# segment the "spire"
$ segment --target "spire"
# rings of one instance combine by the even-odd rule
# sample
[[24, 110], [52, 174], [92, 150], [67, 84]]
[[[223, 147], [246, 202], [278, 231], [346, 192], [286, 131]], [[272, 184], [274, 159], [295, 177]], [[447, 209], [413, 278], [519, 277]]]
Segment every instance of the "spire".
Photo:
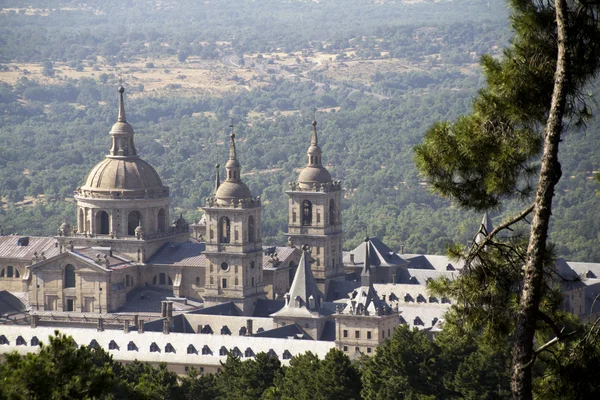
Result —
[[323, 296], [319, 290], [315, 281], [310, 264], [310, 258], [309, 247], [306, 245], [302, 245], [302, 255], [293, 281], [289, 291], [289, 303], [285, 305], [288, 308], [301, 308], [303, 307], [312, 311], [317, 311], [321, 308]]
[[240, 175], [241, 165], [237, 160], [237, 156], [235, 144], [235, 135], [233, 129], [233, 122], [230, 126], [231, 130], [230, 139], [230, 144], [229, 159], [225, 165], [226, 171], [226, 182], [241, 182]]
[[110, 134], [112, 138], [112, 145], [107, 157], [114, 158], [137, 157], [137, 151], [135, 147], [133, 135], [134, 135], [133, 129], [130, 124], [126, 122], [124, 102], [124, 96], [123, 94], [125, 90], [122, 85], [118, 87], [119, 98], [119, 105], [117, 121], [111, 128]]
[[215, 192], [217, 191], [220, 185], [220, 174], [219, 172], [220, 164], [216, 164], [215, 167], [216, 172], [215, 185]]
[[120, 122], [126, 122], [126, 117], [124, 105], [124, 99], [123, 97], [124, 89], [123, 85], [118, 88], [119, 96], [119, 106], [118, 117], [117, 121]]
[[477, 244], [480, 244], [493, 230], [494, 228], [491, 219], [488, 214], [489, 213], [485, 212], [482, 219], [478, 232], [475, 237], [473, 241]]
[[361, 286], [372, 286], [372, 278], [370, 272], [371, 265], [370, 264], [370, 238], [367, 236], [365, 239], [365, 256], [363, 268], [361, 274]]
[[321, 160], [322, 152], [318, 144], [317, 127], [317, 122], [315, 119], [312, 124], [313, 128], [311, 139], [311, 145], [309, 148], [307, 153], [308, 157], [308, 167], [322, 167]]

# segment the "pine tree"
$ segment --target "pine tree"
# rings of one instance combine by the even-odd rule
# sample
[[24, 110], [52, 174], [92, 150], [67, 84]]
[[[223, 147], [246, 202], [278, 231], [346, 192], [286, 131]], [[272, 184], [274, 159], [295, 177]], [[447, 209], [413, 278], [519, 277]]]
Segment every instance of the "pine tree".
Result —
[[[423, 143], [416, 148], [416, 163], [438, 192], [455, 200], [461, 206], [478, 210], [498, 209], [504, 199], [516, 197], [527, 200], [535, 190], [535, 201], [519, 215], [491, 232], [486, 232], [487, 238], [466, 255], [466, 272], [480, 282], [489, 280], [485, 273], [490, 267], [477, 256], [492, 245], [503, 246], [494, 236], [530, 215], [531, 225], [527, 235], [528, 244], [522, 260], [518, 260], [521, 250], [513, 248], [507, 255], [511, 271], [517, 271], [518, 281], [515, 286], [501, 288], [502, 293], [516, 293], [513, 305], [515, 323], [509, 333], [513, 339], [511, 387], [514, 399], [532, 399], [532, 367], [539, 351], [565, 338], [555, 320], [543, 311], [544, 302], [552, 302], [552, 292], [545, 277], [552, 275], [549, 249], [547, 244], [554, 189], [561, 176], [558, 150], [566, 119], [573, 124], [583, 124], [590, 112], [582, 94], [583, 87], [598, 71], [600, 64], [600, 30], [597, 17], [600, 5], [598, 1], [585, 2], [560, 0], [547, 2], [527, 0], [510, 0], [514, 36], [501, 61], [486, 57], [481, 60], [488, 83], [473, 102], [473, 114], [460, 118], [456, 123], [437, 123], [427, 133]], [[534, 351], [534, 336], [539, 326], [552, 329], [557, 337]], [[488, 312], [494, 308], [492, 285], [486, 282]], [[464, 298], [470, 298], [467, 287], [462, 286]], [[472, 311], [468, 303], [463, 312]], [[539, 171], [535, 161], [540, 161]]]

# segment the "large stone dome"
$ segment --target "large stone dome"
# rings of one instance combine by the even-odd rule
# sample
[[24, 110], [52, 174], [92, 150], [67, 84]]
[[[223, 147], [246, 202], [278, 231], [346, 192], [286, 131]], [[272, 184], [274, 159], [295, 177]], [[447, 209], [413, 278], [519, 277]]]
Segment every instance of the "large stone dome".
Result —
[[331, 182], [332, 180], [331, 176], [327, 169], [320, 165], [318, 166], [308, 166], [303, 169], [300, 173], [298, 177], [298, 182], [302, 184], [309, 184], [318, 183], [322, 184]]
[[218, 200], [222, 200], [247, 199], [253, 197], [247, 185], [240, 181], [238, 182], [225, 181], [221, 183], [216, 192], [215, 196]]
[[163, 192], [165, 189], [158, 174], [152, 166], [145, 161], [139, 158], [127, 158], [123, 159], [113, 158], [107, 158], [95, 166], [90, 172], [87, 177], [84, 185], [81, 189], [85, 191], [134, 191], [138, 192], [142, 191]]

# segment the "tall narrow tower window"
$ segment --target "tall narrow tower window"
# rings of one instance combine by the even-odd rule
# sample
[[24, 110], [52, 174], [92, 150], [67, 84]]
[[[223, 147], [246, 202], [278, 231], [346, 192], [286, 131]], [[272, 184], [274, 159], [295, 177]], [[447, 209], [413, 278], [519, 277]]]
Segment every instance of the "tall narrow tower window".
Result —
[[223, 217], [220, 219], [219, 226], [219, 243], [230, 243], [231, 237], [230, 225], [230, 221], [228, 217]]
[[248, 221], [248, 241], [252, 243], [253, 242], [255, 241], [255, 225], [254, 218], [253, 216], [249, 216]]
[[302, 225], [307, 226], [311, 226], [312, 224], [312, 203], [308, 200], [304, 200], [303, 205], [303, 210]]
[[141, 213], [138, 211], [131, 211], [133, 212], [129, 213], [128, 220], [128, 235], [132, 235], [131, 236], [135, 235], [135, 229], [139, 226], [141, 221], [142, 221]]
[[332, 198], [329, 203], [329, 222], [332, 226], [333, 225], [336, 223], [336, 211], [335, 202]]
[[74, 266], [70, 264], [69, 264], [65, 266], [64, 277], [64, 287], [67, 288], [73, 288], [76, 286], [75, 277], [75, 273]]
[[165, 210], [162, 208], [161, 208], [158, 213], [158, 231], [161, 232], [165, 232], [166, 223], [165, 218], [166, 220]]
[[95, 233], [100, 234], [109, 234], [109, 217], [107, 212], [105, 211], [99, 211], [96, 215], [96, 226]]

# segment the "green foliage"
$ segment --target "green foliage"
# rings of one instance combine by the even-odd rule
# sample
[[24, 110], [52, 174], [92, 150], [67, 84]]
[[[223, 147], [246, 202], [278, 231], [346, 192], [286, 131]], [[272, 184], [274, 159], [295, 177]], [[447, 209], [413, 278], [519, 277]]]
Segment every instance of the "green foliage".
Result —
[[340, 350], [332, 349], [322, 361], [315, 355], [310, 352], [296, 356], [291, 359], [289, 367], [284, 367], [283, 376], [276, 380], [276, 387], [267, 393], [266, 399], [299, 400], [360, 399], [361, 382], [360, 373], [358, 367], [350, 362], [349, 358]]
[[272, 357], [265, 353], [258, 353], [254, 359], [243, 361], [238, 357], [228, 354], [226, 362], [222, 364], [222, 371], [215, 378], [215, 385], [219, 393], [218, 399], [229, 400], [241, 400], [260, 399], [265, 391], [272, 386], [275, 380], [281, 371], [281, 363], [276, 357]]

